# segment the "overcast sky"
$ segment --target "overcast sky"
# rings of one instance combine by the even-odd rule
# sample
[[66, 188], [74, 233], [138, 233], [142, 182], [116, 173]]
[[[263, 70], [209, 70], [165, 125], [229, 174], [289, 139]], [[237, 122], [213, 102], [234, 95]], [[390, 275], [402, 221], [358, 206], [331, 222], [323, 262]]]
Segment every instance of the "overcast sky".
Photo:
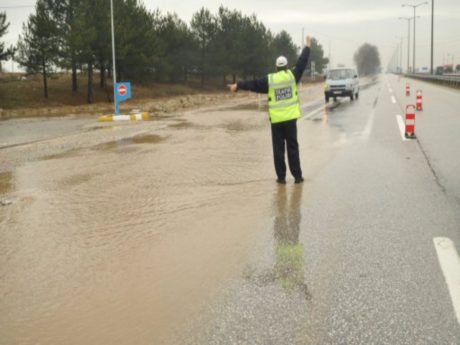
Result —
[[[296, 44], [300, 46], [302, 29], [317, 38], [324, 48], [327, 56], [330, 48], [333, 66], [339, 63], [349, 65], [353, 64], [353, 54], [361, 43], [367, 42], [378, 46], [383, 66], [386, 67], [400, 41], [397, 37], [404, 36], [403, 57], [403, 67], [407, 65], [407, 36], [408, 28], [407, 21], [397, 19], [401, 16], [413, 17], [413, 9], [400, 7], [403, 3], [416, 4], [424, 1], [402, 0], [285, 0], [281, 1], [269, 0], [224, 0], [219, 2], [207, 0], [142, 0], [148, 9], [159, 9], [164, 12], [175, 12], [188, 23], [194, 12], [203, 6], [215, 13], [220, 5], [239, 10], [246, 14], [255, 14], [270, 29], [275, 33], [284, 29], [290, 33]], [[460, 63], [460, 0], [435, 0], [435, 66], [449, 62]], [[11, 24], [8, 34], [3, 38], [8, 44], [15, 44], [22, 29], [22, 24], [34, 10], [35, 0], [0, 0], [0, 11], [6, 11], [8, 20]], [[420, 17], [416, 23], [416, 67], [429, 66], [430, 62], [431, 0], [428, 5], [423, 5], [416, 10]], [[5, 69], [11, 69], [11, 63], [4, 63]], [[413, 38], [413, 30], [411, 24], [411, 41]], [[411, 65], [412, 63], [412, 42], [411, 44]]]

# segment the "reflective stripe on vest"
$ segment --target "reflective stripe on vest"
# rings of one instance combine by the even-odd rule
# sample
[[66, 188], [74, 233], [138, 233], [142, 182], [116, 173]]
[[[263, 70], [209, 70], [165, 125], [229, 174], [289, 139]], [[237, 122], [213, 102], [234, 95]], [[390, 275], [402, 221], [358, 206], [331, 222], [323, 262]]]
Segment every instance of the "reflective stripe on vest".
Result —
[[268, 75], [269, 88], [268, 92], [269, 102], [269, 112], [271, 123], [278, 123], [293, 120], [299, 118], [301, 114], [300, 106], [296, 81], [294, 76], [291, 70], [284, 70]]

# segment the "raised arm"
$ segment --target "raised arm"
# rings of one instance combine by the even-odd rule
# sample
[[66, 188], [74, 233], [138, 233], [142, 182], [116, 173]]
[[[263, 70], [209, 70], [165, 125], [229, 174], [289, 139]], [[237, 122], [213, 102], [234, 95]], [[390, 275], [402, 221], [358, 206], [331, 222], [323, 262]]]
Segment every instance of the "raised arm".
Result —
[[299, 82], [306, 67], [308, 63], [310, 56], [310, 50], [312, 39], [309, 35], [306, 38], [306, 45], [297, 61], [296, 65], [293, 69], [293, 73], [295, 77], [297, 83]]

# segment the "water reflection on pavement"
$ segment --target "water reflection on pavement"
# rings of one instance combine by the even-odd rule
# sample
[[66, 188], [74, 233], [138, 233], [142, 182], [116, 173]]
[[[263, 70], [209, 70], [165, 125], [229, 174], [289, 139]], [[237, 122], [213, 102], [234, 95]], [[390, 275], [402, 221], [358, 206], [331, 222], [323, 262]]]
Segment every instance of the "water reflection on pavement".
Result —
[[[255, 314], [276, 315], [295, 315], [296, 308], [305, 308], [309, 295], [304, 279], [303, 246], [298, 242], [303, 186], [275, 187], [270, 137], [266, 113], [243, 106], [243, 109], [222, 109], [217, 112], [195, 111], [139, 125], [127, 124], [105, 130], [86, 130], [63, 137], [2, 149], [2, 169], [10, 168], [0, 174], [0, 192], [15, 200], [14, 204], [0, 209], [1, 240], [0, 247], [0, 338], [8, 344], [153, 344], [169, 343], [170, 335], [206, 308], [227, 282], [238, 281], [243, 287], [239, 294], [247, 292], [248, 302], [234, 308], [250, 308]], [[316, 159], [310, 145], [319, 145], [332, 134], [326, 128], [316, 128], [303, 143], [303, 152], [312, 151], [306, 173], [312, 176], [328, 157], [321, 151]], [[272, 255], [264, 274], [243, 275], [249, 256]], [[266, 251], [266, 242], [261, 242], [262, 250], [253, 246], [275, 214], [274, 231], [269, 234], [275, 251]], [[302, 322], [300, 317], [289, 327], [273, 318], [272, 322], [288, 330]], [[265, 327], [247, 322], [248, 326], [264, 331]], [[269, 277], [265, 284], [259, 284], [258, 277]], [[240, 318], [241, 314], [231, 312], [228, 317]], [[216, 331], [209, 343], [220, 338]]]

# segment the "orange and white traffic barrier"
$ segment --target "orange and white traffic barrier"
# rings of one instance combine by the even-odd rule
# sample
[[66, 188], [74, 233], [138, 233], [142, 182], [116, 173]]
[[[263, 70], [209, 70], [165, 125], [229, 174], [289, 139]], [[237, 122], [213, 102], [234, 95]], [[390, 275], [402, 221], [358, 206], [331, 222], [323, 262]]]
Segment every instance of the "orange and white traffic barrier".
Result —
[[416, 93], [416, 110], [418, 111], [423, 110], [423, 104], [422, 106], [423, 99], [422, 90], [417, 90]]
[[406, 96], [410, 96], [410, 84], [408, 83], [406, 83]]
[[415, 113], [416, 107], [413, 105], [408, 105], [406, 106], [405, 127], [405, 137], [415, 139]]

